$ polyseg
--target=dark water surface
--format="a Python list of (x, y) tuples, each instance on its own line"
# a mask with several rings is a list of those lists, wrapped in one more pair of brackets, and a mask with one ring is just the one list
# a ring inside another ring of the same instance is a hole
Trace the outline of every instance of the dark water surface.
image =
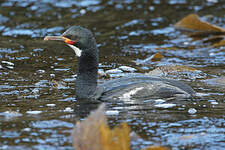
[[(145, 140), (133, 143), (134, 147), (143, 147), (154, 144), (158, 144), (170, 147), (174, 149), (225, 149), (225, 88), (225, 84), (213, 85), (203, 81), (225, 75), (225, 47), (214, 47), (202, 44), (201, 41), (195, 41), (173, 28), (173, 24), (189, 13), (197, 13), (207, 19), (214, 24), (224, 27), (225, 19), (225, 2), (217, 0), (200, 0), (196, 1), (180, 0), (163, 0), (141, 1), (127, 0), (122, 2), (115, 0), (78, 0), (74, 1), (60, 0), (0, 0), (0, 149), (46, 149), (50, 150), (59, 149), (73, 149), (70, 134), (76, 120), (87, 115), (89, 110), (98, 106), (94, 104), (77, 104), (74, 91), (74, 81), (76, 77), (76, 64), (77, 60), (72, 50), (63, 43), (42, 41), (45, 35), (59, 35), (72, 25), (78, 25), (86, 27), (95, 33), (100, 53), (100, 71), (105, 71), (118, 68), (125, 65), (137, 69), (135, 73), (146, 73), (154, 69), (158, 66), (175, 64), (191, 66), (199, 69), (202, 74), (191, 74), (187, 77), (178, 77), (183, 81), (192, 86), (198, 93), (199, 97), (194, 99), (180, 102), (164, 102), (160, 100), (154, 101), (149, 100), (139, 103), (125, 99), (125, 103), (107, 103), (107, 112), (110, 126), (115, 126), (123, 122), (128, 122), (132, 129)], [(153, 63), (142, 61), (147, 58), (159, 51), (164, 57), (162, 61)], [(117, 77), (127, 72), (110, 75)], [(106, 78), (100, 78), (102, 82)]]

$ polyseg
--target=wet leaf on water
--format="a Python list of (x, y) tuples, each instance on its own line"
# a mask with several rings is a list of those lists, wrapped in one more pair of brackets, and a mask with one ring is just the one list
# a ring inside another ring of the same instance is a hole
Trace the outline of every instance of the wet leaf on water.
[[(213, 43), (214, 45), (212, 46), (223, 46), (225, 42), (221, 42), (219, 41), (224, 40), (225, 34), (225, 28), (220, 27), (209, 23), (205, 21), (200, 20), (197, 14), (189, 14), (189, 15), (185, 17), (178, 22), (174, 25), (175, 28), (184, 30), (189, 31), (195, 31), (188, 34), (190, 37), (197, 38), (204, 38), (203, 41), (203, 43)], [(220, 44), (217, 44), (219, 42)], [(214, 44), (215, 42), (216, 44)]]
[(164, 56), (159, 53), (155, 53), (157, 54), (152, 55), (150, 58), (152, 62), (160, 61)]
[[(181, 29), (196, 31), (201, 31), (210, 32), (208, 31), (215, 32), (225, 32), (225, 29), (215, 25), (213, 25), (207, 22), (203, 21), (200, 20), (197, 14), (189, 14), (189, 15), (185, 17), (178, 22), (174, 25), (176, 28)], [(203, 32), (202, 34), (204, 34)]]

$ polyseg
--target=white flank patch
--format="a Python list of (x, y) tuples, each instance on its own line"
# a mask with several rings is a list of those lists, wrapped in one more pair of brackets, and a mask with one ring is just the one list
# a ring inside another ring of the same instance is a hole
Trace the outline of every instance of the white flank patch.
[(125, 92), (121, 98), (128, 99), (128, 101), (131, 97), (131, 96), (135, 94), (139, 91), (143, 89), (145, 87), (138, 87), (140, 88), (136, 88), (126, 93)]
[(69, 46), (75, 51), (76, 56), (80, 57), (82, 52), (82, 50), (81, 50), (75, 46), (74, 45), (66, 44)]

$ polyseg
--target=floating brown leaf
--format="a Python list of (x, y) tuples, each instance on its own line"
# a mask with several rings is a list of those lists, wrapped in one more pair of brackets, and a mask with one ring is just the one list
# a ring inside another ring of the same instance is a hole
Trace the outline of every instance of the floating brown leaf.
[[(189, 15), (185, 17), (178, 22), (173, 26), (176, 28), (181, 29), (189, 31), (195, 31), (188, 34), (190, 37), (197, 38), (204, 38), (203, 41), (203, 43), (212, 43), (214, 47), (215, 46), (221, 46), (225, 45), (224, 42), (219, 42), (223, 40), (224, 40), (225, 34), (225, 28), (220, 27), (209, 23), (205, 21), (201, 21), (197, 15), (195, 14), (189, 14)], [(218, 43), (220, 44), (217, 44)]]
[(157, 54), (152, 55), (150, 58), (152, 62), (160, 61), (164, 56), (159, 53), (155, 53)]
[(203, 21), (200, 20), (198, 16), (199, 15), (193, 14), (189, 14), (189, 15), (185, 17), (178, 22), (174, 25), (177, 28), (182, 29), (186, 29), (198, 31), (206, 31), (211, 32), (209, 31), (218, 32), (225, 32), (225, 29), (215, 25), (213, 25), (207, 22)]

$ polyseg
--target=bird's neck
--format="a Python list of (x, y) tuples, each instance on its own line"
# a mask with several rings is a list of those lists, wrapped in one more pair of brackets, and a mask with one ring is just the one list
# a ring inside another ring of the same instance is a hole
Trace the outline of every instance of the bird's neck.
[(76, 84), (75, 90), (76, 88), (76, 94), (77, 98), (92, 98), (90, 97), (94, 94), (97, 87), (97, 81), (98, 63), (98, 54), (96, 51), (96, 54), (82, 54), (78, 61), (78, 70)]

